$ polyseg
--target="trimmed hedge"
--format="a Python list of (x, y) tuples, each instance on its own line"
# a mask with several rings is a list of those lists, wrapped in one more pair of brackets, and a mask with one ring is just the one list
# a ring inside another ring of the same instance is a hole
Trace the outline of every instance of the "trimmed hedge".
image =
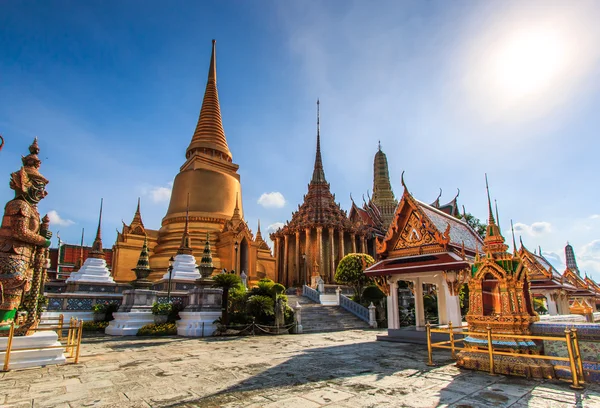
[(175, 323), (166, 323), (162, 324), (149, 324), (142, 327), (138, 330), (137, 336), (160, 336), (173, 335), (177, 335), (177, 328)]

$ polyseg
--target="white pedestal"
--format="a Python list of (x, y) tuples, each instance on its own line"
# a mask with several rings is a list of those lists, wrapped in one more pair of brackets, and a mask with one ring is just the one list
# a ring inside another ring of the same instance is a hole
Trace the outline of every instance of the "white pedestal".
[[(195, 281), (201, 277), (201, 276), (197, 268), (195, 257), (193, 255), (181, 254), (177, 254), (174, 259), (173, 268), (171, 278), (173, 280)], [(169, 272), (167, 271), (163, 276), (163, 280), (169, 280)]]
[(41, 318), (41, 323), (46, 324), (58, 325), (58, 319), (61, 314), (63, 315), (63, 327), (68, 327), (69, 321), (73, 316), (76, 320), (90, 321), (94, 321), (94, 313), (91, 311), (47, 311), (42, 313)]
[[(56, 333), (52, 331), (37, 332), (30, 336), (14, 336), (11, 349), (9, 369), (19, 369), (31, 367), (37, 367), (49, 365), (65, 364), (66, 360), (63, 348), (44, 349), (41, 347), (54, 346), (61, 346)], [(8, 337), (0, 337), (0, 349), (6, 350)], [(33, 348), (38, 347), (41, 349), (24, 351), (17, 351), (20, 349)], [(0, 361), (4, 361), (5, 352), (0, 352)]]
[(121, 336), (128, 335), (136, 335), (139, 329), (145, 325), (154, 323), (154, 315), (149, 311), (133, 311), (131, 312), (125, 312), (113, 313), (114, 320), (110, 321), (108, 326), (105, 330), (105, 333), (109, 335)]
[(192, 337), (205, 337), (212, 336), (216, 330), (217, 326), (214, 321), (221, 317), (221, 311), (202, 311), (200, 312), (180, 312), (179, 315), (181, 319), (177, 322), (177, 334), (181, 336)]
[(83, 283), (115, 283), (107, 267), (106, 261), (104, 259), (96, 258), (87, 258), (81, 268), (77, 272), (73, 272), (66, 281), (66, 283), (74, 282)]

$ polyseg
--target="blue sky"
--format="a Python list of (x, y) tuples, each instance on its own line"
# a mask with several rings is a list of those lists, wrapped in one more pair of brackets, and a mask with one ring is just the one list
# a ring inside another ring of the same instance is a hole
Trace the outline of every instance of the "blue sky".
[[(0, 174), (7, 178), (0, 196), (3, 203), (13, 196), (7, 182), (34, 136), (39, 136), (43, 172), (51, 181), (40, 211), (53, 212), (62, 240), (76, 244), (84, 226), (88, 245), (93, 239), (100, 198), (104, 197), (103, 241), (108, 248), (114, 241), (122, 219), (130, 222), (139, 195), (146, 227), (157, 229), (166, 211), (170, 184), (184, 160), (185, 150), (194, 131), (206, 81), (211, 39), (217, 39), (218, 87), (225, 130), (234, 161), (240, 165), (245, 216), (254, 231), (259, 217), (264, 230), (289, 219), (306, 192), (314, 159), (316, 98), (321, 100), (322, 151), (326, 176), (343, 208), (350, 209), (350, 192), (357, 200), (372, 187), (372, 162), (379, 139), (388, 157), (393, 188), (401, 195), (400, 176), (403, 169), (411, 192), (421, 201), (432, 202), (441, 187), (447, 201), (461, 188), (460, 203), (481, 219), (486, 216), (484, 173), (488, 172), (492, 196), (498, 200), (502, 229), (507, 231), (512, 218), (527, 247), (541, 248), (562, 272), (563, 248), (568, 240), (575, 248), (581, 268), (600, 281), (600, 194), (597, 186), (599, 139), (598, 124), (600, 58), (599, 3), (591, 1), (560, 2), (384, 1), (374, 4), (360, 1), (157, 2), (153, 1), (0, 1), (0, 132), (7, 141), (0, 155)], [(286, 203), (276, 194), (258, 204), (261, 194), (279, 192)]]

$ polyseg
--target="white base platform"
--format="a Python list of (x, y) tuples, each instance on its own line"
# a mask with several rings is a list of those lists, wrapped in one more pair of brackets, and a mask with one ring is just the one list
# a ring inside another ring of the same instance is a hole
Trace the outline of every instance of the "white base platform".
[[(23, 351), (18, 351), (19, 349), (39, 347), (56, 346), (61, 346), (56, 333), (52, 331), (45, 331), (43, 332), (37, 332), (30, 336), (14, 336), (11, 349), (9, 369), (19, 369), (33, 367), (41, 367), (49, 365), (65, 364), (64, 348), (43, 349)], [(8, 339), (7, 337), (0, 337), (0, 350), (6, 350)], [(5, 352), (0, 352), (0, 361), (4, 362)]]
[[(177, 254), (174, 259), (173, 268), (171, 276), (171, 280), (175, 280), (188, 281), (192, 282), (200, 278), (201, 276), (197, 268), (195, 257), (193, 255), (181, 254)], [(163, 275), (163, 280), (167, 281), (169, 278), (169, 273), (167, 272)]]
[(192, 337), (205, 337), (212, 336), (217, 329), (217, 325), (213, 322), (221, 316), (221, 311), (202, 311), (200, 312), (180, 312), (179, 315), (181, 319), (177, 321), (177, 334), (181, 336)]
[(41, 319), (41, 323), (45, 324), (49, 324), (58, 325), (58, 319), (61, 314), (63, 315), (63, 324), (66, 328), (71, 317), (73, 317), (78, 320), (83, 320), (84, 322), (93, 321), (94, 319), (94, 313), (90, 311), (47, 311), (42, 313)]
[(150, 312), (129, 312), (113, 313), (114, 320), (110, 321), (108, 326), (105, 330), (106, 334), (115, 336), (136, 335), (139, 329), (145, 325), (154, 323), (154, 315)]
[(74, 282), (83, 283), (109, 283), (113, 284), (115, 283), (107, 267), (107, 263), (104, 259), (96, 258), (87, 258), (81, 268), (76, 272), (71, 273), (69, 277), (66, 281), (66, 283)]

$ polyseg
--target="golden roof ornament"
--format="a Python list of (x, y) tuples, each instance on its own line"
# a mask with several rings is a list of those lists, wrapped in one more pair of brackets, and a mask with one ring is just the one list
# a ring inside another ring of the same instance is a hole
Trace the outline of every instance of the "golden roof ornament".
[(103, 248), (101, 234), (102, 234), (101, 229), (102, 218), (103, 204), (103, 198), (101, 198), (101, 202), (99, 214), (99, 218), (96, 236), (93, 243), (92, 248), (88, 256), (91, 258), (105, 259), (105, 256)]

